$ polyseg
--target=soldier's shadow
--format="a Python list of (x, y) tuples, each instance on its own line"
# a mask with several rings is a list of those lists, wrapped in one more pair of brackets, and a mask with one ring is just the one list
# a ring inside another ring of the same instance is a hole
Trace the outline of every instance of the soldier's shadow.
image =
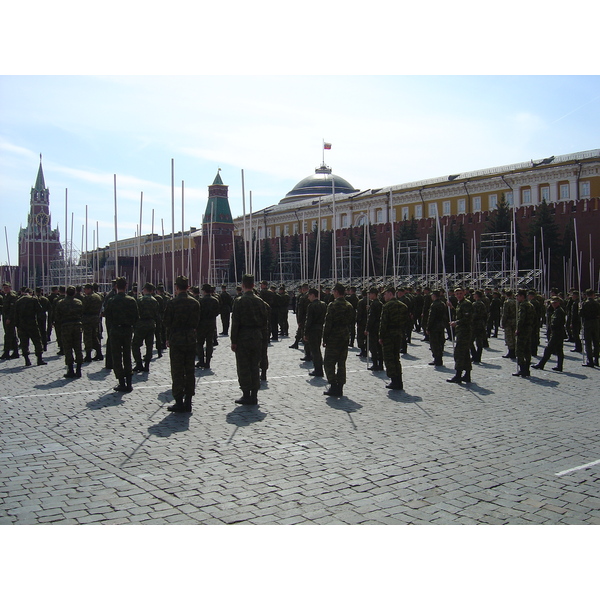
[(94, 400), (90, 401), (86, 403), (87, 408), (91, 410), (99, 410), (105, 408), (123, 405), (125, 402), (123, 398), (123, 394), (116, 392), (107, 392), (107, 393)]
[(189, 430), (189, 422), (191, 413), (177, 413), (171, 412), (158, 423), (148, 427), (148, 434), (160, 437), (168, 437), (173, 434), (183, 432)]
[(388, 398), (396, 402), (407, 403), (415, 403), (422, 402), (422, 397), (412, 395), (407, 393), (403, 390), (388, 390), (387, 393)]
[(244, 427), (263, 420), (267, 417), (267, 413), (261, 411), (258, 407), (258, 405), (247, 406), (241, 405), (226, 415), (226, 422), (237, 426), (238, 427)]
[(545, 387), (555, 387), (559, 385), (560, 384), (556, 381), (548, 380), (533, 376), (531, 376), (528, 378), (530, 382)]
[(54, 389), (63, 387), (73, 382), (78, 380), (78, 378), (66, 378), (62, 377), (48, 384), (36, 384), (34, 387), (37, 389)]
[(98, 381), (103, 380), (110, 376), (114, 377), (113, 372), (109, 370), (101, 369), (100, 371), (87, 373), (87, 377), (89, 380)]
[(492, 395), (496, 393), (492, 390), (482, 387), (475, 382), (465, 384), (465, 389), (482, 396)]
[(328, 385), (327, 381), (325, 378), (321, 377), (310, 377), (312, 378), (306, 380), (309, 385), (316, 387), (324, 387)]
[(327, 405), (336, 410), (341, 410), (348, 413), (355, 412), (361, 409), (363, 405), (355, 402), (345, 396), (337, 397), (333, 397), (329, 396), (326, 400)]
[(502, 369), (502, 366), (500, 365), (482, 362), (476, 365), (476, 366), (481, 368), (488, 369)]

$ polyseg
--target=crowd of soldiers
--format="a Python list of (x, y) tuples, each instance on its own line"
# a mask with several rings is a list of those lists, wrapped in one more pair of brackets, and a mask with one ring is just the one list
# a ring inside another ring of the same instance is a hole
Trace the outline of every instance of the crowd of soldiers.
[[(54, 330), (59, 355), (64, 355), (67, 378), (81, 378), (83, 364), (105, 360), (105, 368), (113, 371), (118, 383), (114, 391), (131, 393), (133, 373), (149, 372), (155, 346), (158, 359), (168, 347), (175, 404), (168, 409), (174, 412), (190, 412), (195, 388), (195, 369), (210, 370), (214, 347), (218, 345), (217, 317), (221, 316), (222, 335), (227, 336), (231, 325), (231, 349), (235, 352), (238, 379), (243, 395), (236, 403), (256, 406), (260, 382), (267, 379), (269, 344), (289, 335), (289, 310), (296, 316), (297, 330), (291, 348), (304, 350), (302, 361), (313, 361), (312, 377), (326, 377), (330, 387), (323, 394), (341, 397), (346, 379), (347, 350), (357, 344), (360, 358), (370, 358), (369, 371), (385, 371), (390, 380), (386, 387), (393, 390), (403, 390), (401, 355), (407, 353), (414, 334), (423, 334), (422, 341), (429, 343), (433, 367), (442, 367), (445, 342), (452, 342), (455, 374), (448, 383), (470, 383), (473, 365), (480, 364), (490, 337), (497, 337), (502, 328), (507, 351), (503, 358), (514, 359), (519, 367), (513, 376), (529, 378), (531, 368), (542, 370), (553, 354), (558, 358), (554, 371), (564, 370), (564, 340), (574, 343), (573, 352), (583, 353), (585, 367), (597, 367), (600, 353), (600, 305), (593, 290), (586, 290), (583, 302), (575, 288), (565, 295), (554, 288), (547, 299), (535, 290), (465, 289), (449, 290), (390, 286), (372, 287), (361, 291), (338, 283), (331, 288), (301, 286), (295, 295), (264, 280), (256, 290), (253, 275), (245, 275), (233, 298), (223, 284), (220, 294), (209, 284), (190, 288), (186, 277), (178, 276), (173, 297), (159, 284), (146, 283), (139, 294), (135, 282), (129, 290), (125, 278), (114, 279), (111, 292), (99, 293), (97, 284), (53, 287), (47, 296), (39, 289), (22, 288), (18, 294), (5, 281), (0, 296), (4, 329), (4, 350), (0, 360), (19, 359), (19, 346), (26, 366), (31, 366), (29, 347), (33, 343), (38, 366), (46, 365), (43, 356)], [(536, 365), (531, 363), (546, 335), (545, 350)], [(101, 352), (104, 328), (106, 332), (106, 356)]]

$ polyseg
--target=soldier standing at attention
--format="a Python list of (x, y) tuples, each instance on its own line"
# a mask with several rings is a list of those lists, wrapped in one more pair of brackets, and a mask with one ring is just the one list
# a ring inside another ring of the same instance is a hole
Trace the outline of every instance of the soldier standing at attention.
[(402, 371), (400, 359), (400, 352), (406, 339), (405, 328), (410, 324), (408, 306), (397, 297), (395, 288), (391, 286), (385, 290), (384, 297), (385, 302), (382, 307), (379, 334), (379, 342), (382, 347), (384, 360), (386, 368), (386, 373), (391, 380), (386, 389), (403, 390)]
[(571, 334), (570, 341), (573, 341), (575, 345), (571, 352), (582, 352), (583, 349), (581, 337), (581, 330), (580, 301), (579, 291), (573, 290), (571, 293), (570, 304), (567, 305), (568, 326), (568, 330)]
[(309, 302), (306, 313), (307, 314), (304, 329), (304, 341), (308, 343), (313, 360), (314, 370), (308, 373), (312, 376), (323, 377), (323, 360), (320, 346), (322, 342), (323, 327), (327, 308), (324, 302), (318, 300), (318, 292), (314, 287), (308, 290), (308, 296)]
[(583, 324), (585, 350), (587, 362), (582, 366), (589, 367), (599, 366), (600, 348), (600, 305), (596, 299), (594, 290), (590, 288), (586, 290), (586, 299), (581, 308), (579, 313)]
[(281, 286), (277, 295), (278, 305), (278, 323), (281, 337), (289, 337), (289, 323), (288, 318), (290, 298), (284, 286)]
[(232, 313), (231, 336), (231, 349), (235, 354), (238, 379), (243, 395), (236, 403), (246, 405), (258, 405), (257, 393), (260, 386), (259, 367), (260, 369), (262, 339), (268, 323), (267, 307), (262, 299), (254, 293), (254, 275), (247, 274), (242, 277), (242, 295), (234, 300)]
[(133, 328), (139, 317), (137, 302), (131, 295), (126, 294), (126, 277), (120, 277), (115, 280), (117, 293), (106, 303), (105, 314), (110, 325), (108, 337), (110, 344), (110, 352), (112, 356), (113, 371), (119, 383), (113, 390), (127, 393), (132, 391), (132, 358), (131, 349)]
[[(356, 313), (357, 308), (359, 299), (356, 293), (356, 287), (352, 286), (350, 289), (350, 293), (346, 296), (346, 300), (352, 305)], [(350, 336), (349, 347), (353, 347), (356, 335), (356, 323), (353, 323), (350, 328)]]
[(270, 306), (270, 323), (271, 339), (277, 342), (278, 338), (277, 332), (278, 330), (277, 317), (277, 300), (275, 292), (270, 289), (266, 280), (261, 281), (261, 288), (258, 295), (263, 300)]
[[(83, 362), (82, 343), (82, 327), (83, 305), (81, 301), (75, 297), (75, 286), (68, 286), (66, 289), (66, 296), (62, 299), (57, 301), (55, 308), (55, 321), (57, 328), (60, 333), (67, 372), (63, 377), (70, 378), (81, 378), (81, 366)], [(73, 368), (74, 362), (76, 365), (76, 372)]]
[(431, 294), (432, 301), (428, 308), (428, 321), (424, 323), (426, 336), (429, 340), (431, 352), (434, 360), (428, 364), (432, 366), (443, 366), (443, 356), (445, 341), (445, 334), (449, 319), (448, 309), (441, 299), (442, 293), (438, 290), (434, 290)]
[(299, 296), (296, 303), (297, 330), (294, 343), (288, 348), (299, 349), (298, 343), (304, 339), (304, 328), (306, 317), (306, 311), (308, 303), (308, 293), (309, 287), (307, 283), (301, 285)]
[(502, 356), (505, 358), (516, 359), (516, 338), (515, 334), (516, 328), (517, 303), (513, 296), (512, 290), (506, 290), (505, 293), (506, 298), (503, 304), (502, 309), (501, 326), (504, 331), (505, 337), (505, 343), (508, 349), (507, 354)]
[(46, 335), (46, 341), (49, 342), (51, 341), (51, 337), (53, 322), (53, 313), (54, 301), (59, 297), (58, 286), (51, 286), (51, 292), (48, 297), (49, 304), (48, 313)]
[[(203, 294), (199, 301), (201, 307), (200, 318), (197, 328), (197, 354), (199, 359), (196, 365), (197, 368), (210, 369), (210, 364), (213, 353), (216, 328), (216, 319), (220, 312), (220, 305), (218, 300), (212, 293), (212, 286), (206, 283), (201, 287)], [(206, 345), (206, 353), (203, 347)]]
[(47, 326), (48, 314), (50, 310), (50, 303), (48, 298), (43, 295), (43, 291), (40, 286), (35, 289), (36, 295), (42, 309), (42, 312), (38, 314), (38, 318), (37, 319), (40, 331), (40, 336), (44, 352), (47, 350)]
[(558, 297), (551, 297), (551, 303), (553, 310), (549, 319), (549, 327), (550, 337), (542, 358), (536, 365), (532, 365), (533, 368), (542, 370), (552, 354), (556, 354), (557, 358), (557, 365), (551, 369), (562, 373), (563, 368), (564, 354), (563, 346), (566, 335), (565, 322), (566, 324), (566, 315), (564, 310), (561, 306), (561, 299)]
[(367, 357), (367, 337), (365, 332), (367, 323), (369, 298), (366, 288), (362, 293), (361, 297), (357, 304), (356, 313), (356, 317), (357, 345), (360, 350), (358, 357)]
[(31, 340), (34, 346), (37, 359), (37, 365), (46, 365), (42, 358), (43, 346), (38, 318), (39, 320), (44, 313), (38, 300), (29, 288), (25, 288), (21, 297), (13, 305), (14, 308), (11, 319), (17, 330), (21, 345), (22, 354), (25, 360), (25, 366), (32, 366), (29, 357), (29, 340)]
[[(84, 362), (87, 363), (103, 359), (100, 342), (99, 332), (100, 320), (100, 315), (102, 308), (102, 299), (99, 294), (93, 292), (93, 285), (88, 283), (84, 287), (84, 294), (82, 299), (83, 309), (82, 324), (85, 353)], [(91, 351), (95, 349), (95, 356), (92, 360)]]
[[(143, 288), (143, 294), (141, 298), (137, 299), (139, 318), (134, 327), (134, 331), (132, 343), (132, 352), (136, 364), (132, 371), (139, 372), (149, 372), (149, 364), (152, 358), (156, 325), (160, 318), (159, 312), (160, 310), (158, 302), (154, 297), (155, 286), (148, 281)], [(141, 348), (145, 344), (145, 353), (142, 364)]]
[(473, 339), (471, 349), (472, 362), (478, 365), (481, 361), (483, 348), (485, 347), (486, 341), (486, 329), (488, 318), (488, 312), (483, 299), (484, 295), (483, 291), (477, 290), (473, 294), (474, 299), (472, 311), (472, 337)]
[(222, 330), (221, 335), (227, 336), (229, 331), (230, 321), (230, 317), (232, 306), (233, 300), (231, 296), (227, 291), (226, 285), (221, 285), (221, 292), (219, 296), (220, 300), (220, 305), (221, 309), (220, 316), (221, 316)]
[(518, 290), (517, 295), (518, 311), (517, 309), (516, 340), (516, 357), (519, 368), (517, 372), (512, 374), (514, 376), (520, 376), (525, 378), (530, 376), (530, 367), (532, 352), (532, 343), (531, 338), (535, 328), (539, 322), (538, 315), (535, 308), (527, 299), (527, 290)]
[(333, 301), (328, 304), (323, 332), (323, 344), (325, 348), (324, 363), (324, 369), (330, 388), (323, 393), (330, 396), (343, 396), (343, 387), (346, 381), (346, 363), (348, 351), (349, 333), (350, 326), (355, 322), (355, 311), (351, 304), (344, 299), (345, 287), (340, 283), (336, 283), (333, 289)]
[[(472, 303), (466, 299), (465, 289), (457, 288), (455, 291), (456, 304), (454, 321), (449, 324), (454, 329), (455, 343), (454, 352), (455, 370), (456, 372), (455, 377), (446, 380), (453, 383), (471, 382), (470, 372), (472, 368), (471, 361), (470, 352), (472, 341)], [(452, 307), (452, 302), (450, 299), (447, 306)]]
[(369, 291), (369, 302), (367, 320), (364, 335), (368, 337), (369, 343), (369, 347), (373, 364), (368, 369), (374, 371), (383, 371), (383, 350), (382, 346), (379, 342), (379, 335), (381, 315), (383, 306), (378, 297), (378, 291), (376, 287), (372, 287)]
[(110, 317), (106, 315), (106, 307), (108, 303), (117, 293), (116, 284), (116, 280), (112, 280), (112, 288), (110, 292), (106, 295), (103, 302), (102, 315), (104, 316), (107, 335), (106, 344), (105, 366), (104, 368), (108, 370), (112, 370), (112, 354), (110, 348), (110, 334), (111, 326)]
[(196, 333), (201, 311), (200, 304), (193, 296), (188, 293), (188, 279), (184, 276), (178, 276), (176, 280), (176, 295), (166, 305), (164, 319), (167, 337), (166, 342), (169, 352), (172, 383), (172, 393), (175, 401), (174, 405), (169, 406), (167, 410), (178, 413), (191, 412), (192, 408), (192, 398), (195, 393), (195, 378), (194, 361), (196, 354)]
[(14, 305), (18, 298), (17, 294), (12, 289), (10, 282), (5, 282), (3, 285), (4, 298), (2, 308), (2, 313), (4, 329), (4, 351), (0, 359), (11, 359), (19, 357), (18, 348), (18, 342), (15, 325), (11, 321), (11, 314)]

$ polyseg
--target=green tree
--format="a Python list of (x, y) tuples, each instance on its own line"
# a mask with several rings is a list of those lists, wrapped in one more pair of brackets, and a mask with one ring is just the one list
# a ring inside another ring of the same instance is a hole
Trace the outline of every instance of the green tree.
[(512, 214), (513, 212), (506, 200), (505, 194), (503, 192), (495, 210), (492, 211), (490, 215), (485, 229), (486, 233), (493, 233), (510, 232), (512, 225)]
[(560, 261), (560, 251), (561, 249), (559, 229), (554, 220), (554, 216), (545, 200), (537, 207), (534, 219), (530, 224), (527, 234), (528, 246), (523, 255), (524, 268), (533, 268), (534, 260), (534, 248), (536, 253), (535, 260), (537, 265), (542, 249), (544, 253), (544, 261), (547, 261), (548, 249), (551, 249), (551, 263), (550, 267), (555, 271)]
[(272, 279), (273, 270), (275, 269), (276, 265), (274, 258), (274, 254), (270, 238), (268, 238), (263, 240), (263, 245), (262, 250), (260, 255), (261, 259), (261, 274), (264, 279)]

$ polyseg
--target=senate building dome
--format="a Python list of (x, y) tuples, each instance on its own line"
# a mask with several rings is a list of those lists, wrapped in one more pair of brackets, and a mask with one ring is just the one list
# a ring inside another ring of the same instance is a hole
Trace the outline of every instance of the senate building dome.
[(284, 204), (293, 202), (299, 200), (314, 197), (330, 195), (335, 191), (336, 194), (346, 194), (360, 191), (352, 186), (348, 181), (337, 175), (332, 174), (331, 168), (323, 164), (319, 168), (315, 169), (315, 174), (304, 178), (278, 203)]

